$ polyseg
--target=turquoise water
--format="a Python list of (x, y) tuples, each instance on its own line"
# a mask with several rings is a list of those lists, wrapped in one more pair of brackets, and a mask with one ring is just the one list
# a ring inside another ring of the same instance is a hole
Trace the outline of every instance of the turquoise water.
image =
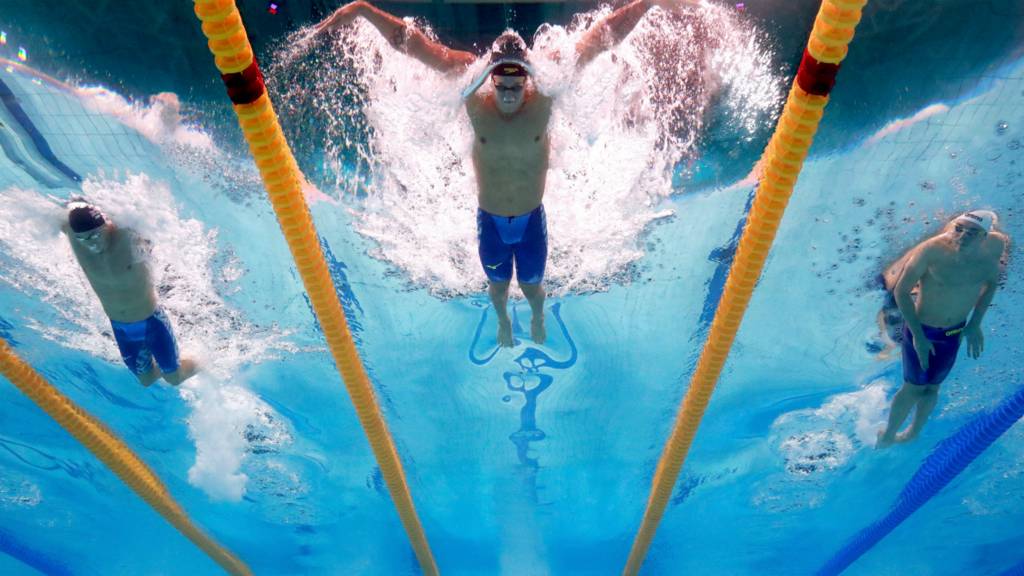
[[(195, 88), (136, 75), (55, 83), (32, 67), (62, 78), (76, 58), (43, 49), (39, 14), (7, 15), (17, 27), (0, 55), (16, 63), (19, 44), (31, 47), (24, 69), (13, 63), (0, 76), (56, 159), (85, 182), (78, 184), (45, 155), (5, 102), (0, 183), (0, 335), (52, 383), (115, 431), (154, 469), (195, 522), (260, 574), (414, 574), (420, 571), (325, 345), (267, 203), (221, 102), (208, 99), (206, 69), (196, 66)], [(876, 316), (883, 296), (870, 282), (881, 266), (965, 207), (992, 207), (1011, 238), (1021, 237), (1024, 62), (1018, 56), (1021, 10), (1010, 3), (987, 3), (973, 26), (954, 26), (966, 8), (954, 1), (927, 18), (907, 5), (872, 11), (844, 69), (726, 367), (644, 566), (644, 574), (813, 574), (859, 530), (882, 516), (938, 443), (1021, 387), (1021, 267), (1016, 243), (1000, 293), (986, 318), (986, 351), (977, 362), (962, 356), (944, 386), (939, 406), (918, 442), (876, 453), (871, 444), (900, 380), (899, 359), (880, 359)], [(608, 574), (620, 572), (644, 509), (653, 471), (700, 349), (753, 185), (742, 181), (771, 130), (766, 119), (747, 134), (713, 122), (669, 191), (633, 195), (627, 179), (651, 176), (634, 171), (595, 190), (620, 193), (600, 224), (613, 227), (615, 213), (670, 214), (616, 229), (637, 257), (603, 259), (587, 251), (585, 274), (568, 255), (553, 257), (556, 296), (548, 301), (548, 344), (530, 343), (525, 302), (514, 302), (519, 344), (510, 351), (495, 351), (493, 318), (472, 260), (472, 223), (414, 227), (394, 219), (398, 234), (383, 237), (366, 214), (395, 215), (372, 198), (420, 201), (371, 184), (367, 199), (337, 192), (327, 143), (312, 138), (282, 96), (285, 124), (320, 190), (311, 206), (335, 281), (407, 473), (411, 493), (442, 574)], [(214, 574), (219, 569), (5, 380), (0, 383), (0, 574)], [(1018, 422), (948, 486), (847, 570), (846, 574), (1001, 574), (1024, 561), (1024, 432)], [(154, 240), (161, 300), (175, 323), (183, 351), (196, 355), (208, 370), (181, 389), (139, 387), (120, 363), (106, 322), (56, 229), (57, 204), (79, 188)], [(762, 32), (780, 82), (788, 83), (795, 41), (779, 32), (798, 27), (783, 12), (743, 25)], [(579, 219), (568, 216), (576, 201), (564, 188), (550, 191), (553, 235), (596, 251)], [(648, 141), (611, 126), (589, 140), (614, 144), (599, 158), (622, 162), (624, 142), (641, 148)], [(887, 54), (902, 8), (907, 26), (924, 26), (920, 44)], [(431, 174), (412, 161), (391, 173), (437, 186)], [(458, 202), (427, 208), (458, 215), (472, 202), (471, 190)], [(180, 119), (165, 100), (148, 97), (174, 91), (183, 104)], [(417, 267), (426, 257), (457, 260), (450, 268)], [(265, 68), (294, 56), (268, 47)], [(133, 66), (165, 59), (143, 52), (129, 59)], [(118, 58), (90, 65), (116, 71)]]

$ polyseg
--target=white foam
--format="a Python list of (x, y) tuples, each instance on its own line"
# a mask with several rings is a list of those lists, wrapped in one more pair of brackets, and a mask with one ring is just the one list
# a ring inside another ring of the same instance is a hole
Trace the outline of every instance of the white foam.
[(133, 102), (106, 88), (99, 86), (83, 86), (75, 88), (75, 92), (87, 110), (117, 118), (125, 125), (135, 130), (155, 144), (174, 144), (214, 151), (215, 147), (209, 135), (197, 128), (184, 123), (181, 114), (181, 104), (177, 95), (170, 92), (162, 92), (150, 97), (148, 103)]
[(196, 447), (196, 460), (188, 472), (189, 482), (202, 490), (213, 499), (239, 501), (245, 494), (248, 476), (240, 471), (249, 446), (246, 437), (247, 428), (261, 425), (261, 415), (272, 410), (256, 396), (241, 386), (221, 383), (201, 372), (183, 384), (179, 389), (180, 396), (189, 404), (192, 411), (188, 418), (189, 435)]
[(804, 409), (782, 414), (772, 425), (773, 437), (778, 438), (778, 451), (786, 461), (786, 468), (791, 474), (809, 476), (827, 472), (841, 468), (846, 464), (858, 448), (873, 448), (877, 438), (877, 432), (884, 424), (884, 415), (888, 406), (886, 389), (890, 383), (880, 379), (857, 391), (832, 396), (819, 408)]

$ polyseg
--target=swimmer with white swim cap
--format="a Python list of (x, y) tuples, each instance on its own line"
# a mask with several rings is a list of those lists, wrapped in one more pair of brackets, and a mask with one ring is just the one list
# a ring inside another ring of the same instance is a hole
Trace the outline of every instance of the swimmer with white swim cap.
[[(935, 406), (939, 387), (954, 365), (962, 338), (967, 340), (968, 357), (979, 358), (985, 345), (981, 324), (995, 294), (1009, 244), (1008, 236), (996, 230), (997, 216), (990, 210), (973, 210), (959, 215), (950, 220), (940, 233), (915, 246), (888, 269), (883, 277), (887, 288), (891, 290), (904, 323), (902, 331), (902, 356), (904, 384), (894, 397), (886, 426), (879, 431), (877, 447), (884, 448), (896, 442), (907, 442), (917, 437)], [(912, 409), (916, 412), (910, 426), (905, 432), (897, 433)]]

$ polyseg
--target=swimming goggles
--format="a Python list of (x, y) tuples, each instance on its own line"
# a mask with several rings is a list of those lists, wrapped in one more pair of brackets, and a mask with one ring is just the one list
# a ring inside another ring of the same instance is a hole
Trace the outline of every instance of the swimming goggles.
[(523, 68), (529, 76), (533, 77), (534, 73), (532, 67), (523, 60), (512, 58), (503, 58), (491, 64), (462, 92), (461, 97), (464, 100), (468, 98), (479, 89), (496, 68), (503, 65), (514, 64)]

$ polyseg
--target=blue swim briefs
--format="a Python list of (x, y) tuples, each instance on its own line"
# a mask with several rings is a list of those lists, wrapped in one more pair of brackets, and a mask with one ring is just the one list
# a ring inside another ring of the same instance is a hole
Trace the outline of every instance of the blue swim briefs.
[(922, 370), (913, 346), (913, 339), (909, 329), (905, 324), (903, 329), (902, 352), (902, 357), (904, 380), (916, 385), (936, 385), (941, 383), (947, 376), (955, 363), (965, 322), (949, 328), (938, 328), (922, 325), (922, 329), (926, 338), (933, 344), (933, 352), (929, 358), (929, 365), (927, 371)]
[(477, 216), (479, 247), (479, 256), (486, 275), (493, 282), (507, 282), (511, 280), (514, 265), (517, 278), (520, 284), (539, 284), (543, 280), (547, 254), (547, 240), (546, 217), (542, 204), (530, 212), (517, 216), (498, 216), (479, 209)]
[(141, 376), (151, 372), (154, 358), (163, 374), (176, 372), (179, 368), (178, 347), (168, 319), (161, 309), (157, 309), (150, 317), (144, 320), (130, 323), (111, 321), (114, 333), (123, 361), (134, 374)]

